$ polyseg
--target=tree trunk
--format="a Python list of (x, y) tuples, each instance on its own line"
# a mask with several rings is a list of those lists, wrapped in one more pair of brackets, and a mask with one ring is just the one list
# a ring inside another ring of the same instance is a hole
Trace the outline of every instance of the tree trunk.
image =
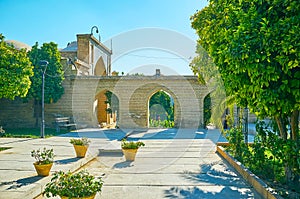
[(287, 184), (289, 185), (294, 181), (292, 179), (293, 175), (291, 167), (287, 164), (289, 163), (286, 163), (285, 166), (285, 176)]
[(285, 126), (283, 118), (281, 117), (276, 116), (275, 119), (280, 132), (280, 136), (285, 140), (287, 140), (287, 130)]
[(296, 141), (296, 142), (299, 147), (299, 131), (298, 122), (299, 114), (299, 110), (294, 110), (291, 116), (291, 123), (290, 121), (291, 127), (291, 136), (292, 140)]
[[(291, 116), (291, 123), (290, 121), (291, 127), (291, 139), (295, 141), (297, 145), (298, 149), (300, 147), (299, 134), (299, 120), (298, 122), (299, 114), (299, 110), (294, 110)], [(294, 172), (294, 179), (292, 183), (297, 187), (299, 187), (299, 174), (295, 174)], [(299, 153), (298, 156), (300, 155)]]

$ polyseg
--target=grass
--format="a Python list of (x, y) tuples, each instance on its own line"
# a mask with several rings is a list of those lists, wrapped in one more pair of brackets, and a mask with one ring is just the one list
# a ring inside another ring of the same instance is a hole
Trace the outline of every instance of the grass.
[(0, 147), (0, 152), (11, 148), (12, 147)]
[[(23, 138), (40, 138), (41, 133), (41, 129), (39, 128), (5, 128), (5, 135), (4, 133), (3, 137)], [(69, 132), (68, 131), (64, 129), (61, 129), (59, 133), (56, 132), (56, 129), (45, 128), (45, 137), (50, 137), (62, 134)]]

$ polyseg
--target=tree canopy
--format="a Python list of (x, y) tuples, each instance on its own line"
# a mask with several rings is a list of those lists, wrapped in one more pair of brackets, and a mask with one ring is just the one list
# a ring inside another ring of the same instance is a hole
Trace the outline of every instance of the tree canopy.
[(208, 6), (194, 14), (192, 17), (192, 27), (196, 30), (199, 37), (198, 44), (202, 46), (213, 60), (217, 67), (223, 80), (227, 95), (233, 96), (238, 105), (244, 107), (249, 107), (251, 111), (262, 117), (270, 117), (275, 119), (278, 125), (282, 137), (287, 139), (287, 129), (285, 128), (284, 121), (290, 121), (292, 133), (291, 137), (297, 141), (299, 132), (298, 121), (300, 106), (300, 69), (299, 65), (300, 59), (300, 7), (299, 0), (211, 0)]
[(45, 77), (45, 103), (57, 102), (61, 97), (64, 92), (64, 89), (62, 85), (62, 82), (64, 78), (63, 73), (63, 68), (60, 62), (61, 57), (56, 44), (52, 42), (48, 43), (45, 43), (39, 48), (37, 43), (33, 46), (31, 51), (28, 52), (28, 57), (29, 55), (30, 60), (34, 66), (34, 76), (31, 78), (32, 84), (28, 94), (28, 99), (33, 98), (38, 101), (41, 101), (42, 95), (42, 73), (45, 69), (45, 66), (41, 66), (40, 61), (45, 60), (49, 62), (46, 70)]
[(171, 98), (166, 92), (162, 91), (158, 91), (150, 98), (149, 105), (150, 108), (155, 105), (158, 104), (162, 106), (167, 115), (169, 120), (174, 120), (174, 116), (173, 107), (171, 104)]
[(27, 94), (31, 84), (30, 78), (33, 74), (33, 68), (29, 59), (27, 56), (25, 49), (17, 50), (11, 45), (7, 44), (4, 40), (4, 36), (0, 33), (0, 98), (4, 98), (13, 99), (18, 96), (21, 97), (25, 97)]

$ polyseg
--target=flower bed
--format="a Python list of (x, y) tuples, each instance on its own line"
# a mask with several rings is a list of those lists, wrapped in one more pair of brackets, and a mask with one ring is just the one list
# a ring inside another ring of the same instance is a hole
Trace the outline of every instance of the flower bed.
[(218, 143), (217, 146), (217, 153), (223, 157), (230, 165), (234, 167), (237, 172), (251, 185), (252, 185), (255, 190), (264, 198), (273, 199), (282, 199), (281, 195), (276, 194), (275, 190), (271, 188), (258, 177), (250, 171), (242, 164), (225, 151), (223, 147), (221, 146), (225, 146), (229, 144), (227, 143)]

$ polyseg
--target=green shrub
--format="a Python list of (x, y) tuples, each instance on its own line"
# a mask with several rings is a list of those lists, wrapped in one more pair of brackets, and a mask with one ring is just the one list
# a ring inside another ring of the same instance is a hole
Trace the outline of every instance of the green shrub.
[(88, 138), (83, 137), (83, 138), (78, 139), (72, 138), (74, 139), (70, 139), (70, 143), (74, 145), (86, 146), (87, 145), (91, 142), (90, 141)]
[(136, 142), (132, 141), (128, 141), (125, 139), (123, 139), (121, 143), (122, 150), (123, 149), (137, 149), (142, 146), (146, 146), (145, 145), (144, 143), (140, 141)]
[(54, 174), (50, 182), (46, 184), (45, 190), (44, 193), (47, 197), (64, 196), (70, 198), (75, 198), (91, 196), (97, 193), (97, 192), (101, 192), (102, 188), (103, 182), (101, 178), (96, 178), (88, 173), (87, 171), (83, 170), (75, 174), (74, 172), (74, 174), (69, 171), (67, 172), (60, 171), (55, 173)]
[(31, 156), (35, 158), (37, 163), (38, 164), (40, 165), (45, 164), (49, 164), (53, 162), (54, 158), (54, 154), (53, 149), (49, 149), (43, 148), (43, 150), (39, 150), (41, 149), (31, 151)]

